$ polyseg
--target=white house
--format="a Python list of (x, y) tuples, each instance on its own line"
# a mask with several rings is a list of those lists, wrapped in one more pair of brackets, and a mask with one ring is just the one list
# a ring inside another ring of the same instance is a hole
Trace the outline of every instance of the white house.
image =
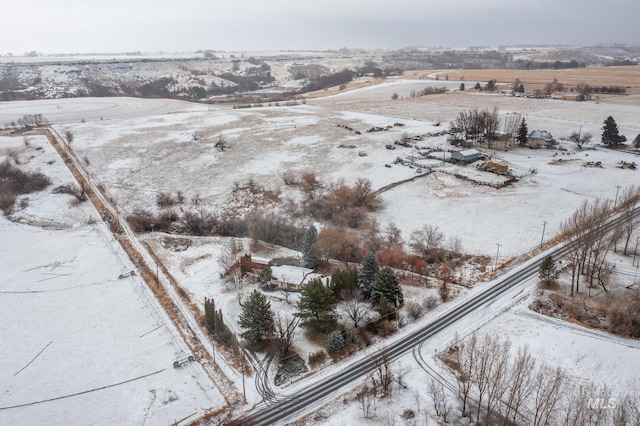
[(542, 130), (535, 130), (531, 131), (527, 138), (527, 145), (533, 147), (537, 147), (550, 146), (554, 140), (552, 136), (548, 131)]
[(313, 269), (294, 266), (285, 265), (281, 266), (271, 266), (272, 275), (271, 284), (280, 288), (293, 291), (299, 291), (301, 286), (316, 278), (321, 278), (325, 284), (328, 284), (329, 278), (313, 272)]

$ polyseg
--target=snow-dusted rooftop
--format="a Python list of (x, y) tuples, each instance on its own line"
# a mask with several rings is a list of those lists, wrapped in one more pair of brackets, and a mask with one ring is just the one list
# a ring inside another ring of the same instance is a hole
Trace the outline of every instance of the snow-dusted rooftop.
[(291, 284), (296, 284), (298, 285), (307, 283), (315, 278), (321, 278), (322, 275), (314, 273), (312, 269), (294, 266), (285, 265), (281, 266), (272, 266), (272, 277), (278, 281)]

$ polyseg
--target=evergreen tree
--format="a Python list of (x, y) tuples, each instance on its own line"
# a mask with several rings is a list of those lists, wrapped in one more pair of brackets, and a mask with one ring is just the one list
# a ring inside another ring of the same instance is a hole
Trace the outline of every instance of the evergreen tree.
[(517, 139), (520, 145), (524, 145), (527, 143), (528, 137), (528, 129), (527, 124), (524, 118), (523, 118), (519, 127)]
[(460, 91), (464, 91), (465, 90), (465, 86), (464, 82), (461, 82), (460, 85), (459, 89)]
[(223, 315), (221, 310), (216, 311), (214, 299), (205, 298), (205, 323), (209, 333), (214, 336), (215, 340), (235, 350), (237, 347), (237, 342), (234, 335), (228, 328), (224, 322)]
[(394, 271), (390, 267), (385, 267), (379, 271), (376, 275), (373, 287), (372, 296), (373, 299), (377, 304), (383, 295), (388, 302), (396, 306), (403, 303), (403, 294)]
[(273, 313), (271, 306), (265, 295), (257, 290), (254, 290), (245, 301), (242, 306), (242, 312), (240, 315), (238, 323), (242, 329), (248, 330), (241, 334), (248, 341), (254, 343), (260, 342), (268, 338), (274, 330), (274, 323)]
[(272, 276), (272, 270), (270, 266), (265, 266), (259, 273), (256, 280), (262, 284), (267, 284), (271, 282)]
[(316, 267), (318, 263), (318, 257), (316, 251), (313, 246), (313, 243), (318, 233), (316, 228), (314, 225), (310, 225), (303, 236), (302, 243), (303, 260), (306, 267), (312, 269)]
[(339, 352), (344, 349), (345, 344), (344, 335), (341, 330), (334, 330), (328, 334), (328, 338), (326, 348), (327, 353), (331, 355)]
[(332, 290), (324, 285), (320, 279), (317, 278), (310, 281), (301, 288), (300, 294), (300, 298), (297, 304), (298, 311), (293, 315), (301, 319), (301, 326), (316, 331), (325, 332), (332, 328), (336, 321), (335, 308), (335, 300)]
[(521, 83), (518, 88), (517, 91), (517, 93), (525, 93), (525, 90), (523, 84)]
[(381, 318), (386, 319), (389, 317), (391, 312), (388, 300), (387, 299), (384, 295), (381, 295), (379, 301), (379, 313)]
[(633, 142), (633, 146), (636, 148), (640, 149), (640, 134), (638, 134), (634, 140)]
[(601, 140), (603, 144), (615, 147), (621, 142), (621, 138), (619, 134), (619, 130), (616, 122), (612, 116), (609, 116), (604, 122), (602, 129), (603, 131)]
[(559, 274), (552, 256), (547, 256), (542, 262), (540, 266), (539, 273), (539, 277), (541, 281), (548, 286), (556, 282)]
[(357, 269), (353, 268), (349, 268), (342, 270), (337, 270), (332, 274), (331, 279), (331, 288), (335, 296), (339, 296), (342, 291), (349, 292), (354, 291), (357, 287), (357, 282), (358, 274)]
[(208, 332), (213, 335), (215, 334), (215, 327), (216, 317), (215, 304), (214, 299), (209, 299), (205, 297), (205, 301), (204, 305), (205, 311), (205, 321), (207, 328)]
[(474, 87), (474, 89), (478, 90), (482, 90), (482, 88), (479, 82), (477, 82)]
[(378, 262), (374, 253), (370, 251), (363, 259), (360, 270), (358, 273), (357, 280), (358, 286), (362, 292), (364, 296), (368, 298), (371, 297), (373, 286), (375, 279), (376, 275), (380, 268)]

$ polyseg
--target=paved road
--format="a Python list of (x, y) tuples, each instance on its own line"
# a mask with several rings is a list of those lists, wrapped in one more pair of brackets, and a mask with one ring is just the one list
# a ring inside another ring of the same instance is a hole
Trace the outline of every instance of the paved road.
[[(557, 259), (564, 257), (571, 250), (568, 245), (562, 244), (530, 260), (517, 269), (504, 275), (484, 291), (455, 306), (423, 327), (390, 344), (384, 352), (358, 360), (331, 376), (317, 382), (309, 384), (307, 388), (296, 393), (296, 395), (264, 408), (242, 419), (242, 423), (256, 426), (281, 424), (294, 419), (318, 406), (320, 401), (326, 401), (331, 397), (354, 386), (365, 377), (382, 356), (387, 356), (390, 362), (408, 353), (415, 346), (463, 318), (468, 314), (493, 301), (518, 284), (535, 276), (538, 272), (542, 261), (546, 256), (550, 255)], [(603, 228), (603, 232), (608, 232), (625, 219), (621, 217), (615, 217)], [(640, 208), (636, 208), (632, 215), (637, 218), (640, 214)]]

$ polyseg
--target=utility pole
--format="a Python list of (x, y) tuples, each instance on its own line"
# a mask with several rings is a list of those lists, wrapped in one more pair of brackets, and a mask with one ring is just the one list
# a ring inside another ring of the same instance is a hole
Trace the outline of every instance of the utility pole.
[(582, 125), (580, 125), (578, 140), (578, 143), (582, 142), (581, 141), (581, 133)]
[(547, 221), (543, 221), (543, 227), (541, 240), (540, 245), (541, 250), (543, 246), (544, 235)]
[(247, 402), (246, 399), (245, 380), (245, 366), (244, 361), (243, 359), (242, 368), (242, 376), (243, 394), (244, 404), (248, 403)]
[(397, 332), (399, 329), (399, 311), (398, 313), (399, 307), (398, 300), (398, 296), (396, 293), (395, 297), (395, 301), (396, 301), (394, 312), (395, 311), (396, 329)]
[(616, 185), (616, 194), (614, 202), (614, 211), (617, 205), (618, 192), (621, 187), (620, 185)]
[(498, 260), (499, 250), (501, 245), (498, 243), (496, 243), (497, 247), (497, 249), (495, 261), (494, 271), (498, 270), (497, 269)]
[[(638, 243), (640, 239), (640, 237), (637, 237), (636, 244), (634, 251), (634, 255), (633, 259), (632, 266), (635, 265), (638, 248)], [(638, 263), (640, 266), (640, 261)]]

